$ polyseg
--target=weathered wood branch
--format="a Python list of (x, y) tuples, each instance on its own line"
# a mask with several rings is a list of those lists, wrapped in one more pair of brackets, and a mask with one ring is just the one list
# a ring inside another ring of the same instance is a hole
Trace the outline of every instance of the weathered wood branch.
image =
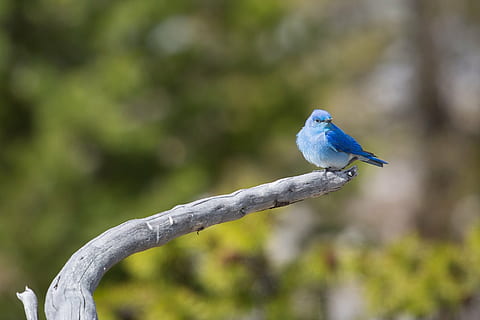
[(27, 285), (24, 292), (20, 293), (17, 292), (17, 298), (22, 301), (25, 311), (27, 320), (37, 320), (38, 318), (37, 307), (38, 309), (38, 301), (36, 296), (34, 292)]
[(181, 235), (202, 230), (213, 225), (239, 219), (250, 213), (288, 205), (308, 198), (320, 196), (339, 189), (357, 175), (357, 166), (347, 170), (331, 172), (317, 171), (293, 177), (289, 177), (247, 189), (242, 189), (227, 195), (216, 196), (177, 206), (167, 211), (159, 213), (149, 217), (131, 220), (110, 229), (92, 240), (75, 252), (52, 282), (47, 293), (45, 305), (45, 312), (48, 320), (80, 319), (85, 320), (97, 319), (96, 308), (92, 295), (104, 273), (121, 260), (137, 252), (160, 246)]

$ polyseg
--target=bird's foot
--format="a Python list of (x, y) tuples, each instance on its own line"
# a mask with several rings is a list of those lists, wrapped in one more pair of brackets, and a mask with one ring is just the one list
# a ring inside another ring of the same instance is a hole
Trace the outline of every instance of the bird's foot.
[(320, 170), (318, 171), (323, 171), (325, 179), (327, 177), (327, 173), (330, 172), (334, 173), (335, 172), (341, 171), (341, 169), (336, 169), (332, 168), (328, 167), (330, 168), (325, 168), (324, 170)]

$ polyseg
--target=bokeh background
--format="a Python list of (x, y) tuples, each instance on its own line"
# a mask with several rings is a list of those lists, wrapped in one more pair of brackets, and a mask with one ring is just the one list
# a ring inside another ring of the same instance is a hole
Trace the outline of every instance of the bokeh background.
[(205, 196), (221, 194), (313, 170), (296, 149), (295, 135), (314, 107), (322, 107), (332, 112), (335, 122), (390, 164), (382, 169), (360, 163), (360, 175), (339, 192), (276, 210), (249, 215), (243, 219), (179, 238), (163, 247), (132, 256), (110, 270), (95, 293), (100, 319), (330, 319), (480, 319), (480, 310), (480, 136), (480, 2), (476, 0), (241, 0), (168, 1), (164, 0), (0, 0), (0, 310), (2, 319), (22, 319), (24, 310), (14, 294), (27, 284), (39, 294), (42, 313), (46, 288), (72, 253), (96, 235), (129, 219), (147, 216)]

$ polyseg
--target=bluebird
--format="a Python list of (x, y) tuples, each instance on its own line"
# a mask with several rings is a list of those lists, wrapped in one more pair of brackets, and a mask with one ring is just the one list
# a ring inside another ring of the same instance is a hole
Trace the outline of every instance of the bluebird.
[(299, 149), (307, 161), (319, 167), (327, 169), (336, 170), (342, 169), (356, 160), (362, 161), (382, 168), (387, 162), (376, 157), (373, 153), (365, 151), (362, 147), (355, 139), (344, 132), (332, 122), (332, 116), (326, 111), (318, 109), (313, 111), (305, 123), (304, 127), (298, 132), (296, 142)]

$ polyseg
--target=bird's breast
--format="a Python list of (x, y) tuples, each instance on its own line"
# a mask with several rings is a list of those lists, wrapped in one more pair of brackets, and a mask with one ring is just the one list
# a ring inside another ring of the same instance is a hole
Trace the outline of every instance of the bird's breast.
[(348, 163), (351, 157), (349, 154), (343, 152), (339, 152), (334, 149), (328, 141), (325, 132), (321, 132), (313, 134), (304, 128), (297, 134), (297, 144), (305, 159), (311, 163), (319, 167), (326, 168), (340, 169), (345, 167)]

